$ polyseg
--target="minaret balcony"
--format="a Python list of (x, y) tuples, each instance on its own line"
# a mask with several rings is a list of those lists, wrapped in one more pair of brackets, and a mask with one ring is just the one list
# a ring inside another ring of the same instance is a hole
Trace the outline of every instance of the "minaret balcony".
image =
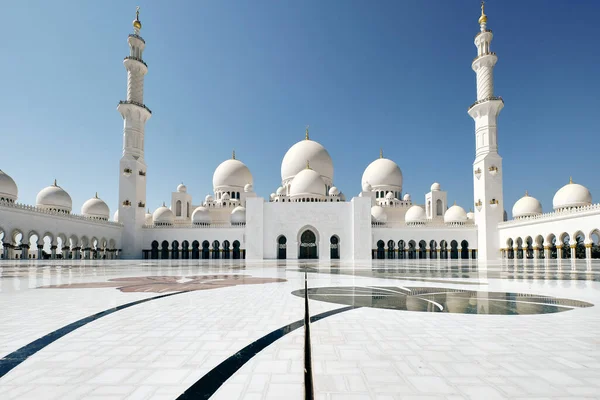
[[(479, 36), (485, 33), (493, 33), (492, 30), (488, 29), (483, 30), (485, 31), (481, 31), (477, 34), (476, 34), (474, 38), (476, 39)], [(130, 36), (132, 36), (131, 34)]]
[(119, 101), (119, 105), (129, 105), (127, 104), (135, 105), (144, 109), (150, 114), (152, 114), (151, 110), (145, 105), (141, 103), (133, 101), (121, 100), (123, 101)]
[(135, 38), (139, 40), (145, 44), (145, 40), (140, 36), (136, 34), (130, 34), (127, 36), (134, 38)]
[(474, 62), (479, 59), (484, 57), (487, 56), (491, 55), (496, 56), (496, 53), (494, 52), (487, 52), (489, 53), (482, 54), (474, 58), (473, 61)]
[(125, 59), (123, 60), (134, 60), (139, 62), (143, 64), (146, 68), (148, 67), (146, 63), (140, 58), (132, 56), (127, 56), (123, 58)]
[(476, 106), (476, 105), (489, 101), (499, 100), (500, 101), (504, 104), (502, 97), (498, 96), (491, 96), (477, 101), (472, 104), (469, 108), (469, 110)]

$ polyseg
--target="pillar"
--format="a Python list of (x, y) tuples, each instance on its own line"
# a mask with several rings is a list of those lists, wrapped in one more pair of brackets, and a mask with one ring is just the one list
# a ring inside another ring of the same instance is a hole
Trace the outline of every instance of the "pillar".
[(53, 242), (51, 246), (51, 259), (56, 259), (56, 254), (57, 244)]
[(426, 246), (425, 251), (426, 255), (425, 253), (426, 256), (425, 259), (430, 259), (430, 250), (431, 250), (430, 248)]
[(592, 257), (591, 253), (593, 244), (592, 243), (588, 243), (586, 244), (585, 245), (585, 258), (587, 259), (591, 259)]
[(44, 259), (43, 258), (43, 249), (44, 245), (42, 244), (37, 244), (37, 256), (38, 260)]
[(22, 249), (21, 255), (21, 259), (23, 259), (28, 260), (29, 256), (29, 251), (30, 245), (28, 244), (21, 244), (21, 251)]
[(551, 247), (549, 246), (544, 246), (544, 253), (546, 261), (551, 259)]
[(556, 245), (557, 251), (557, 259), (562, 259), (562, 249), (563, 245), (562, 244), (558, 244)]

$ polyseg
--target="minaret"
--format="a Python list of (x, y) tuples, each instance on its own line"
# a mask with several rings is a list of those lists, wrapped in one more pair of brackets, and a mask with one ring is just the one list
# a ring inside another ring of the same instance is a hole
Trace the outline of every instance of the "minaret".
[(480, 32), (475, 36), (474, 43), (477, 48), (477, 55), (472, 63), (472, 69), (476, 72), (477, 82), (477, 101), (469, 108), (468, 112), (475, 122), (476, 156), (473, 164), (474, 182), (475, 222), (478, 227), (478, 240), (477, 247), (479, 261), (488, 261), (500, 259), (500, 247), (498, 231), (498, 224), (503, 221), (503, 210), (502, 159), (498, 153), (497, 136), (497, 122), (498, 116), (504, 105), (502, 98), (494, 96), (493, 70), (497, 60), (496, 54), (490, 51), (490, 46), (493, 36), (492, 31), (487, 28), (487, 17), (484, 12), (484, 2), (481, 6), (481, 17), (479, 18)]
[(123, 150), (120, 162), (119, 189), (119, 222), (124, 224), (121, 247), (122, 258), (141, 258), (143, 246), (143, 235), (142, 228), (145, 222), (146, 182), (146, 166), (144, 158), (144, 137), (145, 123), (151, 117), (151, 112), (145, 105), (143, 99), (143, 92), (144, 78), (148, 70), (147, 66), (141, 57), (145, 47), (145, 40), (139, 35), (142, 25), (139, 19), (139, 6), (136, 12), (136, 18), (133, 22), (134, 33), (128, 35), (128, 42), (130, 49), (130, 54), (124, 59), (123, 63), (127, 71), (127, 99), (119, 102), (117, 109), (124, 119), (123, 138)]

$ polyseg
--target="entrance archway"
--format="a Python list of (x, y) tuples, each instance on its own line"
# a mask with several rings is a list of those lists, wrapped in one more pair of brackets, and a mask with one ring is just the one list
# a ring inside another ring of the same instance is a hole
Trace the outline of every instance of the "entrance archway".
[(308, 229), (301, 234), (300, 240), (299, 259), (318, 259), (318, 250), (317, 241), (315, 233), (312, 230)]
[(336, 235), (332, 235), (330, 239), (330, 259), (338, 259), (340, 258), (339, 247), (339, 239)]
[(282, 235), (277, 239), (278, 245), (278, 254), (277, 258), (280, 259), (286, 259), (287, 257), (287, 241), (286, 237)]

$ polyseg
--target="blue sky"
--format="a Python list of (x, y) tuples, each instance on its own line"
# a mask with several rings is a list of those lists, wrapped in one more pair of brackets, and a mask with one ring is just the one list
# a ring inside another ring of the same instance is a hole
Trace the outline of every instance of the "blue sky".
[[(304, 137), (304, 126), (311, 124), (311, 138), (325, 145), (334, 160), (335, 183), (349, 198), (359, 192), (363, 169), (382, 151), (401, 166), (404, 176), (404, 191), (420, 204), (433, 181), (440, 182), (450, 201), (472, 208), (472, 164), (474, 157), (474, 124), (466, 110), (476, 97), (475, 77), (470, 65), (476, 53), (472, 38), (478, 32), (479, 2), (475, 0), (287, 1), (145, 1), (113, 0), (101, 2), (54, 0), (10, 2), (3, 9), (0, 74), (4, 77), (0, 99), (2, 138), (0, 168), (13, 177), (19, 186), (19, 202), (34, 204), (36, 193), (55, 179), (72, 195), (75, 213), (97, 191), (114, 212), (117, 204), (119, 164), (122, 142), (122, 120), (115, 105), (126, 96), (126, 73), (122, 63), (137, 4), (141, 6), (142, 33), (147, 45), (144, 57), (149, 66), (145, 89), (145, 102), (154, 113), (146, 128), (147, 204), (152, 210), (161, 205), (183, 180), (197, 205), (212, 188), (212, 173), (220, 162), (230, 157), (232, 148), (253, 173), (256, 191), (265, 198), (280, 185), (280, 162), (288, 148)], [(572, 177), (600, 200), (600, 182), (595, 166), (600, 139), (597, 116), (600, 105), (600, 90), (597, 16), (600, 12), (600, 1), (491, 0), (487, 4), (488, 26), (495, 34), (492, 49), (500, 57), (495, 72), (496, 93), (506, 100), (499, 122), (499, 150), (503, 158), (505, 207), (508, 211), (525, 190), (542, 201), (544, 211), (550, 211), (553, 194)]]

